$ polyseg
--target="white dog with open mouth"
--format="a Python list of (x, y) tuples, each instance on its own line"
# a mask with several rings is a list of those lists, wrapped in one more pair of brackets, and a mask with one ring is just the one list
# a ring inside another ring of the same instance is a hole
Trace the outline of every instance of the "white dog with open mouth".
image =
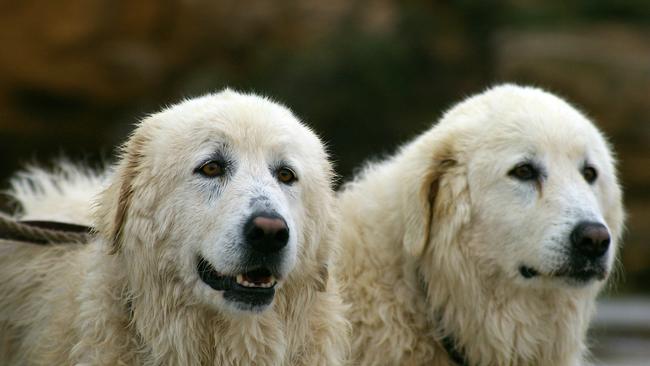
[[(93, 243), (45, 246), (9, 241), (0, 242), (0, 360), (2, 364), (57, 365), (71, 364), (106, 365), (337, 365), (345, 360), (347, 327), (335, 282), (327, 277), (336, 217), (331, 186), (332, 170), (320, 140), (283, 106), (259, 97), (226, 91), (216, 94), (188, 100), (144, 119), (124, 147), (122, 159), (111, 174), (108, 186), (97, 199), (96, 218), (97, 239)], [(53, 210), (33, 208), (34, 199), (43, 195), (42, 186), (49, 177), (32, 175), (40, 180), (31, 196), (24, 186), (17, 198), (29, 206), (28, 213), (47, 219), (60, 218)], [(85, 186), (102, 181), (67, 169), (71, 180), (57, 183), (58, 193), (71, 191), (70, 186)], [(53, 197), (51, 205), (61, 204), (65, 197)], [(70, 214), (81, 215), (86, 206)]]
[(349, 315), (353, 327), (352, 344), (354, 359), (361, 365), (581, 365), (586, 352), (585, 337), (597, 294), (611, 271), (623, 225), (624, 214), (613, 161), (606, 141), (589, 120), (562, 99), (536, 88), (502, 85), (463, 101), (448, 111), (437, 125), (406, 145), (391, 159), (369, 165), (361, 175), (345, 186), (340, 198), (342, 215), (342, 256), (335, 271), (342, 280), (345, 300), (351, 303)]

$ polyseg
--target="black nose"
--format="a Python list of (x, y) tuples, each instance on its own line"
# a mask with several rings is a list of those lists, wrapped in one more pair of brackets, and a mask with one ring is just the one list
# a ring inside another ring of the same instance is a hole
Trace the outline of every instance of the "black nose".
[(286, 246), (289, 238), (289, 230), (285, 220), (280, 216), (274, 213), (259, 213), (251, 216), (244, 226), (244, 236), (246, 243), (256, 251), (265, 254), (269, 254), (277, 252)]
[(580, 222), (574, 229), (571, 234), (571, 241), (574, 249), (579, 253), (590, 259), (596, 259), (604, 255), (608, 250), (610, 242), (610, 236), (608, 230), (603, 224), (592, 222)]

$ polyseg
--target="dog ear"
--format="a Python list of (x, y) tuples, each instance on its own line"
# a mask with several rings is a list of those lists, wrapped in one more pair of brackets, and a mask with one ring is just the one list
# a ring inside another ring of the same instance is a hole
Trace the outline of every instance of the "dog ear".
[[(441, 189), (446, 180), (446, 175), (456, 164), (450, 144), (440, 141), (433, 142), (429, 141), (417, 141), (410, 151), (406, 151), (405, 158), (403, 163), (407, 177), (407, 183), (403, 200), (404, 224), (403, 244), (408, 253), (416, 257), (421, 255), (430, 239), (432, 229), (438, 210), (435, 204), (440, 197)], [(427, 156), (428, 160), (422, 160), (422, 156)]]
[(134, 193), (133, 182), (138, 173), (138, 168), (142, 159), (144, 147), (148, 140), (137, 130), (122, 148), (122, 158), (115, 171), (113, 181), (106, 191), (103, 192), (99, 203), (98, 214), (99, 232), (110, 242), (110, 254), (114, 254), (120, 251), (122, 233)]

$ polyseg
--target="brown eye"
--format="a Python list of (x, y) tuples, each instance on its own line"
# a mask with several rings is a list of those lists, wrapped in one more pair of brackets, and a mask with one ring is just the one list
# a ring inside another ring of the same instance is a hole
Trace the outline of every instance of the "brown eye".
[(524, 181), (536, 180), (539, 176), (539, 172), (532, 164), (524, 163), (526, 164), (521, 164), (513, 168), (508, 174), (513, 177), (519, 180)]
[(598, 175), (596, 169), (588, 166), (588, 167), (583, 168), (582, 174), (584, 178), (587, 182), (591, 184), (592, 183), (596, 180)]
[(282, 183), (289, 185), (293, 183), (293, 182), (297, 180), (297, 178), (295, 174), (291, 169), (286, 167), (281, 167), (277, 172), (277, 179)]
[(199, 173), (206, 177), (212, 178), (213, 177), (217, 177), (223, 175), (225, 171), (223, 164), (215, 161), (210, 161), (205, 163), (198, 169)]

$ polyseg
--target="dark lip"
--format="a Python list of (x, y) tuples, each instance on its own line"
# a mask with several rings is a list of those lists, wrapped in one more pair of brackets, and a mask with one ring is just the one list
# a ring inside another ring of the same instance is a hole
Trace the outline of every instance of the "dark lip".
[(563, 278), (567, 279), (578, 284), (586, 283), (594, 279), (601, 281), (607, 277), (607, 270), (602, 266), (592, 266), (580, 268), (573, 268), (569, 267), (561, 269), (552, 273), (547, 274), (543, 274), (534, 268), (526, 265), (521, 265), (519, 268), (519, 272), (525, 279), (529, 279), (540, 276)]
[[(252, 294), (258, 293), (261, 294), (274, 294), (276, 284), (267, 288), (255, 288), (245, 287), (237, 283), (236, 276), (225, 275), (217, 272), (207, 260), (200, 256), (198, 257), (197, 264), (197, 271), (201, 280), (216, 291), (233, 291)], [(248, 273), (262, 269), (263, 270), (267, 269), (260, 267), (255, 268), (248, 268), (242, 273)], [(267, 270), (270, 275), (272, 272)]]
[(560, 277), (567, 278), (578, 283), (585, 283), (595, 279), (600, 281), (604, 280), (607, 276), (607, 272), (604, 268), (600, 267), (592, 268), (570, 269), (562, 270), (553, 274), (556, 277)]

